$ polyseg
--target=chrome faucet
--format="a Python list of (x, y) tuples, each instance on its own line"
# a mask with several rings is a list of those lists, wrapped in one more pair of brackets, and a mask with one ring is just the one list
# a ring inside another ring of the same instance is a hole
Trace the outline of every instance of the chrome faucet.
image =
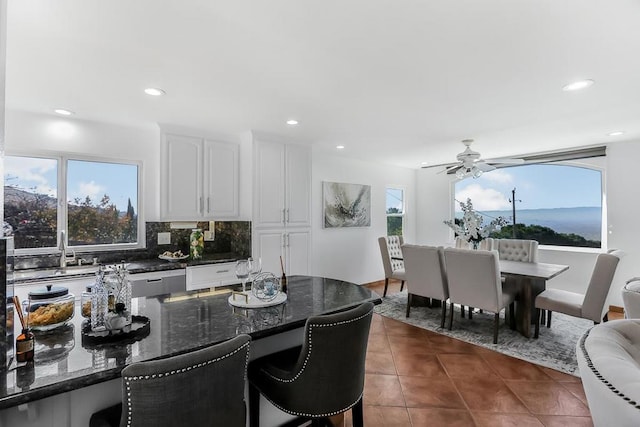
[(70, 263), (76, 263), (75, 251), (71, 250), (71, 256), (67, 256), (67, 251), (65, 233), (63, 229), (60, 233), (59, 251), (61, 251), (60, 260), (60, 267), (62, 268), (66, 267)]

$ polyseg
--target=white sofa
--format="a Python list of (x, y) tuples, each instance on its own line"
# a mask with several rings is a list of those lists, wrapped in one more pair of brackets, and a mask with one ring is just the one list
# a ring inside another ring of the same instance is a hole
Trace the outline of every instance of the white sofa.
[(635, 427), (640, 426), (640, 319), (626, 319), (607, 322), (595, 326), (587, 331), (578, 342), (576, 350), (578, 363), (593, 422), (596, 427), (603, 426)]

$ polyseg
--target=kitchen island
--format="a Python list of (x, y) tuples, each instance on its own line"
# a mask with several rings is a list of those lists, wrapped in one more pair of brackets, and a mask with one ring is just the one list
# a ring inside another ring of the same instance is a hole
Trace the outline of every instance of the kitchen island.
[(300, 344), (302, 340), (301, 332), (307, 317), (331, 313), (354, 307), (365, 301), (380, 303), (380, 297), (366, 288), (347, 282), (319, 277), (293, 276), (288, 279), (288, 299), (286, 303), (268, 308), (246, 310), (231, 307), (228, 302), (229, 290), (189, 292), (133, 299), (133, 313), (150, 318), (150, 333), (136, 341), (98, 345), (83, 344), (82, 321), (79, 305), (71, 324), (48, 333), (38, 334), (34, 369), (13, 366), (0, 374), (0, 420), (5, 426), (18, 422), (24, 425), (51, 425), (51, 417), (58, 420), (53, 425), (88, 426), (88, 416), (97, 410), (114, 403), (120, 399), (120, 371), (128, 364), (187, 352), (226, 340), (240, 333), (248, 333), (252, 338), (251, 359)]

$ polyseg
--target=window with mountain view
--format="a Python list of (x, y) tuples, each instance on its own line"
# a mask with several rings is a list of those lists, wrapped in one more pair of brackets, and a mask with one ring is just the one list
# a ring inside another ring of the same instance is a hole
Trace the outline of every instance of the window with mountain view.
[(404, 192), (402, 189), (392, 188), (386, 188), (386, 205), (387, 227), (387, 236), (397, 235), (401, 236), (403, 233), (404, 207)]
[[(16, 249), (44, 251), (57, 248), (60, 231), (66, 230), (69, 247), (107, 246), (138, 243), (138, 165), (59, 158), (48, 158), (5, 156), (5, 202), (5, 231), (13, 234)], [(62, 205), (58, 200), (67, 200)]]
[[(492, 233), (491, 237), (504, 238), (533, 239), (544, 245), (584, 247), (600, 248), (602, 236), (602, 175), (600, 170), (563, 164), (535, 164), (498, 169), (485, 173), (479, 179), (466, 179), (455, 183), (456, 219), (461, 216), (459, 203), (471, 199), (474, 209), (483, 215), (485, 224), (500, 216), (505, 218), (507, 225), (501, 227), (499, 231)], [(515, 206), (515, 220), (512, 214)]]

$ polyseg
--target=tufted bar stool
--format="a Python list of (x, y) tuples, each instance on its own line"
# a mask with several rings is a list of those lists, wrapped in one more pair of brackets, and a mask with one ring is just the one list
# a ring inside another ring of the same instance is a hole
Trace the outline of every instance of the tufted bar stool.
[(130, 427), (143, 426), (166, 427), (183, 425), (187, 426), (216, 425), (236, 427), (246, 426), (245, 383), (251, 338), (247, 335), (239, 335), (233, 339), (202, 349), (163, 359), (140, 362), (129, 365), (122, 370), (123, 388), (123, 403), (103, 410), (92, 415), (89, 427), (125, 426)]
[(385, 274), (385, 285), (383, 293), (383, 296), (386, 296), (389, 279), (394, 279), (401, 280), (401, 292), (403, 289), (406, 278), (405, 273), (402, 250), (401, 248), (404, 243), (402, 236), (387, 236), (378, 238)]
[(353, 427), (363, 426), (363, 394), (365, 374), (365, 359), (369, 332), (373, 311), (373, 303), (367, 302), (355, 308), (334, 314), (310, 317), (305, 324), (305, 338), (302, 346), (260, 358), (250, 363), (248, 376), (250, 386), (249, 393), (250, 423), (251, 427), (258, 427), (260, 416), (260, 394), (282, 411), (298, 417), (303, 421), (312, 420), (312, 425), (318, 426), (329, 417), (352, 409)]

